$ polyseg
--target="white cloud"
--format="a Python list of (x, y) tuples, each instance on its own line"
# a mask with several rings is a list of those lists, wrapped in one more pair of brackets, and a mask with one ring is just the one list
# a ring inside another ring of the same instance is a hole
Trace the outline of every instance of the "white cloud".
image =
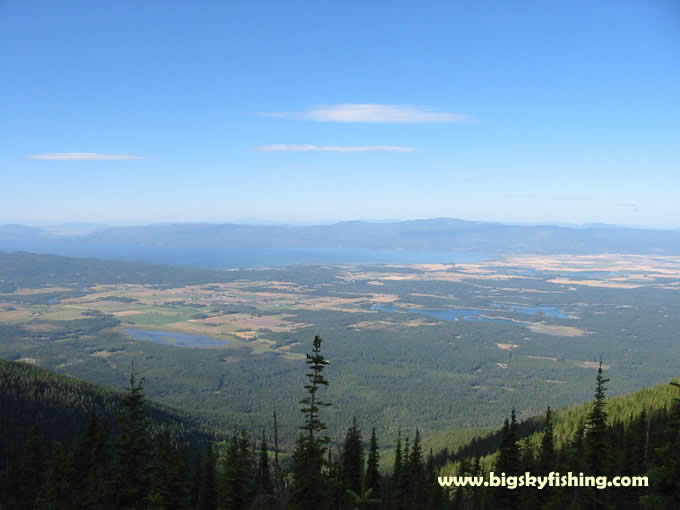
[(320, 106), (301, 112), (287, 112), (271, 113), (266, 115), (281, 118), (290, 118), (322, 122), (357, 123), (437, 123), (468, 122), (472, 120), (464, 114), (449, 112), (440, 112), (435, 110), (406, 105), (356, 104), (337, 104), (339, 105)]
[(72, 152), (68, 153), (57, 153), (27, 156), (27, 159), (40, 160), (136, 160), (145, 159), (144, 157), (128, 155), (114, 155), (93, 153), (77, 152)]
[(368, 146), (330, 146), (308, 145), (296, 145), (278, 144), (276, 145), (265, 145), (256, 147), (256, 150), (261, 152), (294, 151), (310, 152), (314, 151), (329, 152), (413, 152), (415, 149), (407, 147), (384, 145)]

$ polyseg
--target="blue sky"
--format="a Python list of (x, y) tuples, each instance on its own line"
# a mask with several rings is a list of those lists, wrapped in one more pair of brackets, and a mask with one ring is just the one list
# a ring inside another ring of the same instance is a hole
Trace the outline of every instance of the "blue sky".
[(0, 222), (40, 224), (76, 221), (129, 224), (175, 221), (261, 221), (312, 223), (354, 219), (398, 219), (444, 217), (522, 223), (574, 223), (595, 222), (680, 228), (680, 6), (674, 0), (622, 1), (412, 2), (172, 2), (51, 2), (7, 0), (0, 5), (0, 119)]

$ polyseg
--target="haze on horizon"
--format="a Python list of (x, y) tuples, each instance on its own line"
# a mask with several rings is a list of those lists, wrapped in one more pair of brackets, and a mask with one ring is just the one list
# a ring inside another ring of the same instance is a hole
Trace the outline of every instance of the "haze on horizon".
[(162, 221), (154, 222), (134, 221), (114, 223), (75, 221), (66, 221), (58, 222), (52, 221), (30, 222), (17, 221), (4, 223), (0, 223), (0, 227), (28, 227), (41, 229), (55, 235), (77, 236), (110, 229), (136, 227), (147, 228), (165, 225), (169, 226), (230, 225), (288, 227), (311, 227), (339, 225), (345, 223), (387, 224), (449, 220), (491, 225), (498, 225), (528, 227), (563, 227), (576, 229), (596, 227), (653, 230), (680, 230), (680, 227), (661, 227), (645, 225), (605, 223), (597, 222), (569, 223), (556, 221), (552, 222), (513, 222), (495, 221), (461, 218), (440, 217), (432, 218), (404, 218), (382, 219), (363, 218), (320, 221), (281, 221), (252, 218), (238, 218), (234, 220), (216, 221)]
[(0, 124), (0, 224), (52, 225), (73, 222), (132, 225), (175, 222), (321, 224), (350, 220), (400, 220), (444, 217), (512, 224), (607, 224), (664, 228), (680, 228), (680, 123), (680, 69), (676, 64), (680, 41), (680, 10), (672, 0), (624, 4), (613, 0), (559, 4), (478, 2), (467, 7), (438, 1), (427, 4), (345, 2), (332, 5), (234, 2), (176, 6), (152, 2), (144, 9), (129, 0), (106, 5), (76, 0), (58, 3), (6, 2), (0, 17), (1, 66), (13, 78), (0, 83), (4, 122)]

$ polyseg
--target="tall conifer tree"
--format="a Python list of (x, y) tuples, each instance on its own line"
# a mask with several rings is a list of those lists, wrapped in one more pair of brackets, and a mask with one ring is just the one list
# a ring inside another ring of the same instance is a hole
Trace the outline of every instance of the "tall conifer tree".
[(390, 507), (397, 509), (401, 503), (400, 483), (403, 466), (403, 454), (401, 436), (401, 432), (399, 429), (395, 449), (395, 455), (392, 473), (392, 475), (389, 486), (390, 489), (389, 494)]
[(201, 467), (200, 484), (198, 491), (198, 510), (216, 510), (217, 506), (217, 485), (216, 462), (215, 454), (213, 448), (212, 443), (208, 443), (207, 451)]
[(31, 429), (28, 435), (20, 462), (19, 476), (16, 489), (14, 496), (16, 498), (15, 507), (20, 510), (32, 510), (35, 500), (43, 485), (46, 473), (47, 451), (46, 442), (41, 429), (39, 425), (35, 424)]
[[(345, 491), (350, 490), (357, 494), (361, 494), (362, 484), (363, 451), (361, 433), (355, 416), (352, 425), (347, 431), (343, 447), (342, 458), (342, 484)], [(347, 494), (345, 507), (350, 510), (353, 506), (353, 499)]]
[(151, 474), (147, 510), (181, 510), (187, 507), (189, 499), (189, 479), (186, 467), (186, 461), (180, 451), (173, 444), (169, 429), (163, 429), (156, 439), (156, 448), (151, 460), (150, 469)]
[(398, 510), (407, 509), (412, 487), (410, 475), (410, 464), (409, 460), (410, 456), (410, 442), (408, 437), (406, 437), (404, 443), (401, 455), (401, 467), (398, 476), (395, 475), (395, 504), (394, 508)]
[[(674, 398), (672, 406), (665, 431), (665, 440), (663, 445), (655, 451), (657, 460), (651, 467), (648, 473), (650, 485), (650, 493), (641, 499), (646, 510), (660, 510), (670, 508), (680, 508), (680, 398)], [(680, 389), (680, 385), (676, 382), (670, 382), (674, 386)]]
[(425, 470), (423, 454), (419, 429), (416, 428), (415, 436), (412, 444), (407, 463), (408, 467), (406, 471), (408, 473), (409, 495), (407, 500), (409, 504), (409, 508), (417, 508), (423, 506), (427, 498), (425, 487)]
[[(516, 421), (515, 412), (513, 408), (510, 422), (506, 417), (501, 433), (501, 443), (496, 464), (496, 475), (500, 477), (503, 473), (507, 476), (516, 474), (519, 470), (519, 447), (517, 442), (516, 429)], [(518, 492), (505, 487), (500, 487), (495, 490), (496, 507), (511, 510), (519, 508)]]
[(229, 510), (243, 508), (248, 508), (253, 498), (253, 488), (254, 474), (252, 453), (249, 449), (249, 441), (246, 433), (243, 429), (240, 434), (235, 432), (231, 438), (222, 461), (222, 483), (220, 493), (220, 499), (224, 507)]
[(120, 433), (117, 445), (116, 502), (117, 508), (141, 510), (145, 507), (148, 488), (148, 464), (150, 453), (148, 438), (149, 421), (146, 413), (145, 398), (143, 389), (144, 377), (138, 380), (132, 364), (128, 389), (123, 401), (123, 407), (119, 419)]
[(321, 353), (322, 338), (318, 335), (314, 338), (312, 354), (307, 354), (306, 361), (309, 370), (306, 375), (308, 382), (304, 387), (309, 396), (299, 402), (302, 406), (301, 411), (305, 417), (305, 422), (300, 428), (302, 432), (296, 443), (296, 447), (293, 456), (293, 475), (294, 479), (290, 502), (293, 509), (304, 510), (315, 508), (325, 508), (322, 469), (324, 453), (328, 439), (319, 435), (326, 429), (326, 425), (320, 420), (319, 415), (320, 408), (332, 405), (319, 399), (318, 392), (321, 388), (327, 386), (328, 382), (323, 375), (323, 371), (329, 363)]
[(67, 509), (71, 507), (71, 491), (69, 483), (68, 470), (69, 459), (67, 451), (61, 443), (57, 443), (53, 445), (51, 458), (47, 464), (46, 478), (35, 505), (35, 510), (52, 510)]
[(273, 491), (273, 484), (269, 460), (268, 447), (264, 431), (263, 429), (258, 455), (256, 481), (256, 492), (258, 496), (267, 495), (271, 495)]
[[(608, 415), (606, 409), (606, 383), (610, 380), (603, 375), (602, 361), (600, 361), (596, 377), (596, 387), (592, 407), (586, 421), (586, 431), (585, 440), (587, 464), (590, 475), (595, 476), (608, 475), (610, 466), (609, 431), (607, 424)], [(590, 507), (594, 510), (604, 510), (607, 506), (607, 491), (592, 489), (586, 492)]]
[(543, 431), (538, 458), (538, 466), (537, 466), (539, 474), (546, 475), (552, 471), (556, 471), (555, 466), (556, 458), (555, 458), (554, 435), (554, 431), (552, 419), (552, 413), (550, 407), (548, 406), (545, 417)]
[[(558, 472), (557, 459), (554, 442), (554, 431), (551, 408), (548, 406), (545, 416), (544, 422), (544, 426), (539, 449), (537, 463), (537, 473), (542, 476), (548, 476), (550, 472)], [(533, 495), (541, 507), (550, 508), (555, 490), (554, 492), (551, 487), (547, 486), (541, 490), (537, 491), (533, 489), (528, 489), (535, 494), (529, 494), (530, 498)]]
[(606, 388), (605, 384), (610, 380), (603, 375), (602, 361), (600, 361), (596, 378), (596, 387), (592, 407), (586, 421), (586, 450), (588, 462), (588, 467), (592, 475), (603, 475), (608, 473), (609, 441), (607, 422), (608, 414), (606, 410)]
[(367, 461), (365, 480), (365, 487), (373, 489), (373, 495), (377, 498), (381, 498), (382, 496), (381, 478), (379, 470), (380, 455), (378, 449), (378, 444), (375, 429), (373, 426), (372, 430)]

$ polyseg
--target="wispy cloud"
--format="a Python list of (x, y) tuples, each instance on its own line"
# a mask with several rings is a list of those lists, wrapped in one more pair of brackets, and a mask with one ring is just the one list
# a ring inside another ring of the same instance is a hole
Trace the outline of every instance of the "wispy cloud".
[(426, 108), (407, 105), (358, 104), (336, 104), (338, 105), (320, 106), (301, 112), (286, 112), (270, 113), (265, 115), (280, 118), (286, 118), (308, 120), (319, 122), (355, 123), (439, 123), (468, 122), (472, 121), (468, 116), (460, 113), (442, 112)]
[(330, 146), (308, 145), (296, 145), (279, 144), (275, 145), (265, 145), (256, 147), (256, 150), (262, 152), (279, 152), (277, 151), (290, 152), (296, 151), (309, 152), (315, 151), (326, 152), (414, 152), (415, 148), (406, 147), (385, 145), (367, 146)]
[(136, 160), (145, 159), (145, 157), (129, 155), (118, 155), (104, 154), (80, 152), (71, 152), (69, 153), (56, 153), (36, 155), (27, 156), (27, 159), (40, 160)]

